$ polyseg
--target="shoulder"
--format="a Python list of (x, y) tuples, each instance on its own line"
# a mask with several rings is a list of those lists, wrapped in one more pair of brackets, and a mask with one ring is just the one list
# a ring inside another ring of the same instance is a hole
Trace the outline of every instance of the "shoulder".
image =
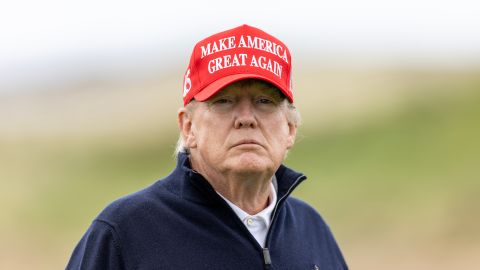
[(286, 201), (286, 209), (299, 224), (303, 224), (308, 227), (314, 227), (318, 229), (327, 229), (327, 225), (325, 221), (319, 212), (313, 207), (304, 201), (293, 197), (289, 197)]
[(316, 209), (304, 201), (294, 197), (290, 197), (286, 200), (286, 204), (293, 210), (299, 214), (304, 215), (308, 215), (317, 218), (322, 219), (321, 215), (320, 215)]
[(99, 221), (108, 224), (113, 227), (117, 227), (119, 225), (127, 223), (133, 219), (141, 217), (145, 217), (146, 214), (151, 213), (152, 208), (153, 209), (161, 208), (167, 198), (173, 195), (164, 188), (163, 180), (159, 180), (150, 186), (134, 193), (124, 196), (112, 202), (105, 207), (96, 218), (95, 221)]
[(332, 232), (329, 226), (315, 209), (304, 201), (291, 197), (287, 198), (287, 209), (289, 209), (288, 213), (295, 224), (295, 228), (301, 228), (299, 231), (311, 237), (322, 240), (320, 242), (334, 255), (341, 264), (344, 270), (349, 268), (346, 265), (345, 261)]

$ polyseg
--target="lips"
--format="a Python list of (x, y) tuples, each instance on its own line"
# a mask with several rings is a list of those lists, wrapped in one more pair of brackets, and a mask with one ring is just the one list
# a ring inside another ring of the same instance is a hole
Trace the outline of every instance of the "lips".
[(234, 147), (242, 145), (247, 145), (252, 144), (262, 146), (258, 141), (249, 139), (245, 139), (247, 140), (242, 140), (234, 144), (232, 147)]

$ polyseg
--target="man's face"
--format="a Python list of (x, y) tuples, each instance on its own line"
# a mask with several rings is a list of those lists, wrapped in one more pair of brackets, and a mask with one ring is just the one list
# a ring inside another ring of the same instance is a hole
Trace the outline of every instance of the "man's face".
[(226, 87), (205, 102), (198, 102), (189, 120), (180, 125), (186, 141), (186, 145), (190, 150), (192, 161), (197, 170), (213, 172), (219, 174), (233, 173), (247, 175), (253, 175), (263, 173), (272, 175), (280, 165), (287, 151), (293, 144), (296, 132), (296, 125), (287, 122), (287, 108), (286, 103), (278, 90), (265, 83), (257, 81), (249, 81), (248, 83), (242, 82), (234, 83)]

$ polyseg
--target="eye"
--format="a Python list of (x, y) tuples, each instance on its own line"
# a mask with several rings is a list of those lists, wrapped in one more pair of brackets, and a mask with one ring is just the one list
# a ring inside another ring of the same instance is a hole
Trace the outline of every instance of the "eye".
[(233, 101), (227, 98), (221, 98), (217, 99), (212, 103), (217, 104), (225, 104), (232, 103)]
[(274, 104), (274, 100), (270, 98), (262, 97), (257, 99), (257, 103), (262, 104)]

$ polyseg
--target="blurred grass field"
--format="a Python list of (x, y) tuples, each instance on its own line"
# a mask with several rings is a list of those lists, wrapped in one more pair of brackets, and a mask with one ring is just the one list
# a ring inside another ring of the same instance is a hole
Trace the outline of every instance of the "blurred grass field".
[[(480, 265), (476, 258), (480, 251), (480, 154), (480, 72), (474, 70), (458, 72), (450, 71), (320, 71), (304, 68), (296, 78), (297, 105), (305, 119), (296, 144), (285, 163), (309, 177), (293, 194), (316, 206), (331, 226), (352, 269), (477, 269)], [(171, 90), (179, 88), (176, 76), (129, 86), (104, 86), (93, 90), (80, 87), (68, 93), (37, 94), (37, 97), (0, 98), (0, 132), (0, 179), (2, 214), (0, 218), (0, 269), (63, 269), (75, 245), (98, 212), (114, 199), (147, 186), (168, 173), (174, 165), (173, 152), (177, 136), (175, 123), (176, 109), (180, 105), (179, 94)]]

